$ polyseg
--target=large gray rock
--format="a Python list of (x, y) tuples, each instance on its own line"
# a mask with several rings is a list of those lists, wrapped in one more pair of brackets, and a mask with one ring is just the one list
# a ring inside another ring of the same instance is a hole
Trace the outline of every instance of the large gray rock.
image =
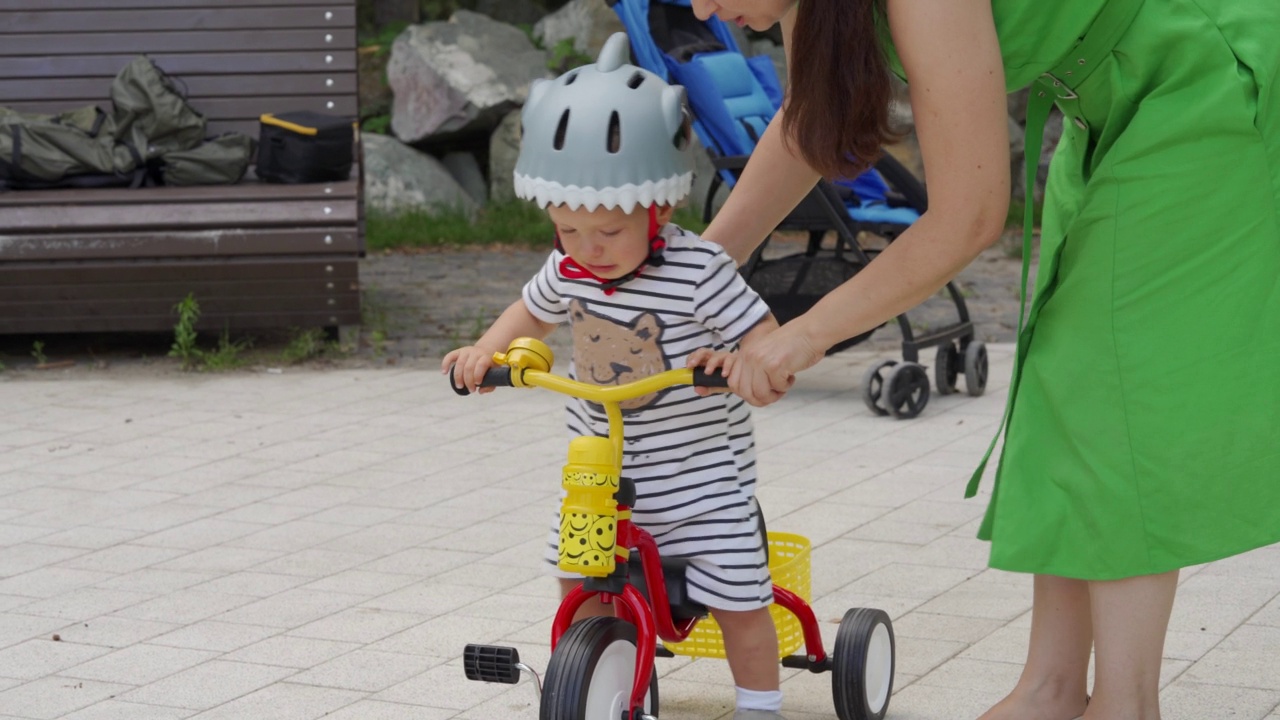
[(537, 49), (522, 31), (473, 12), (459, 10), (448, 22), (436, 22), (410, 26), (395, 40), (387, 70), (388, 81), (394, 93), (391, 128), (395, 135), (407, 143), (417, 143), (429, 139), (440, 140), (472, 133), (488, 133), (512, 109), (524, 103), (532, 80), (548, 76), (545, 53)]
[(473, 154), (466, 152), (452, 152), (445, 155), (440, 159), (451, 175), (476, 202), (482, 206), (487, 202), (488, 188), (480, 164)]
[(505, 117), (490, 137), (489, 154), (489, 172), (490, 186), (489, 197), (496, 202), (514, 200), (515, 196), (513, 184), (513, 174), (519, 151), (521, 110), (513, 110)]
[(624, 27), (612, 9), (607, 6), (605, 0), (571, 0), (557, 11), (541, 19), (533, 28), (533, 33), (546, 48), (553, 48), (561, 41), (572, 37), (576, 51), (595, 59), (609, 36), (616, 32), (624, 31)]
[(416, 210), (436, 210), (457, 207), (473, 217), (478, 208), (477, 202), (453, 179), (445, 165), (433, 157), (407, 146), (392, 137), (362, 132), (361, 137), (364, 153), (364, 191), (366, 204), (372, 209), (392, 213)]

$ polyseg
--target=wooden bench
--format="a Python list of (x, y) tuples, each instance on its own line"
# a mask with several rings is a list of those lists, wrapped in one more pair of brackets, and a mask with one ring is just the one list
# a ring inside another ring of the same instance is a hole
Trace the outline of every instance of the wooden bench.
[[(257, 182), (252, 174), (238, 185), (168, 188), (20, 191), (0, 193), (0, 334), (170, 330), (176, 322), (175, 305), (192, 292), (203, 311), (198, 327), (208, 330), (356, 325), (360, 320), (358, 260), (364, 253), (359, 149), (351, 179), (334, 183), (282, 185)], [(134, 58), (144, 53), (187, 88), (190, 104), (208, 118), (210, 135), (234, 130), (257, 137), (260, 114), (305, 110), (357, 117), (356, 19), (355, 0), (5, 0), (0, 5), (0, 105), (28, 112), (60, 111), (95, 103), (110, 110), (109, 89), (113, 77)]]

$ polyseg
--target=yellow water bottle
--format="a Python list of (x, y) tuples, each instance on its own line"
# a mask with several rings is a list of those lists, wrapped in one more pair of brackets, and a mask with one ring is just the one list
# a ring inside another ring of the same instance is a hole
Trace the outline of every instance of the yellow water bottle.
[(613, 444), (607, 437), (578, 437), (571, 440), (568, 455), (568, 463), (563, 467), (562, 485), (566, 492), (561, 511), (558, 567), (564, 571), (595, 577), (606, 577), (615, 570), (617, 503), (614, 496), (620, 486)]

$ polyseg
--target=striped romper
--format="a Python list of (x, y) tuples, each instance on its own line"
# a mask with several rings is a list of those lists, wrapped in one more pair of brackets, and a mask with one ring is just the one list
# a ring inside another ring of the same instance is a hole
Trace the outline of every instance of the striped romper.
[[(738, 611), (757, 609), (772, 603), (772, 587), (753, 498), (757, 471), (750, 411), (739, 397), (720, 393), (701, 398), (687, 385), (622, 403), (625, 429), (623, 475), (634, 481), (638, 492), (632, 520), (653, 535), (664, 557), (688, 557), (688, 597), (711, 608)], [(570, 323), (574, 347), (569, 377), (599, 385), (618, 385), (685, 365), (687, 356), (697, 348), (730, 349), (770, 311), (737, 272), (735, 264), (720, 247), (670, 223), (660, 231), (666, 242), (662, 264), (646, 266), (641, 274), (607, 294), (596, 280), (566, 279), (557, 271), (564, 254), (554, 250), (541, 272), (524, 287), (523, 298), (532, 315), (546, 323)], [(567, 425), (574, 435), (607, 436), (607, 420), (601, 407), (572, 397), (567, 403)], [(558, 509), (550, 530), (546, 559), (557, 577), (572, 578), (557, 568), (560, 524)]]

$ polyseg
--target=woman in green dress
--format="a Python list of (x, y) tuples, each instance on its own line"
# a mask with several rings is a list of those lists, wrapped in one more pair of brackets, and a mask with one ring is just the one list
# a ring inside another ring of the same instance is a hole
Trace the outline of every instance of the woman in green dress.
[[(762, 138), (742, 177), (706, 235), (742, 261), (822, 176), (850, 175), (890, 137), (888, 73), (899, 72), (907, 81), (929, 188), (929, 210), (866, 269), (749, 351), (727, 360), (732, 388), (755, 405), (774, 401), (835, 342), (869, 330), (931, 296), (1001, 235), (1011, 188), (1005, 92), (1032, 85), (1028, 130), (1034, 163), (1041, 117), (1055, 100), (1068, 118), (1048, 178), (1035, 297), (1021, 331), (1005, 422), (1006, 438), (981, 536), (991, 541), (991, 566), (1035, 575), (1030, 648), (1020, 682), (982, 720), (1149, 720), (1159, 718), (1159, 668), (1179, 570), (1280, 541), (1280, 163), (1280, 3), (1275, 0), (952, 0), (932, 3), (887, 0), (693, 0), (694, 12), (763, 30), (781, 21), (790, 67), (788, 102)], [(1091, 648), (1096, 650), (1096, 679), (1086, 711), (1086, 677)]]

